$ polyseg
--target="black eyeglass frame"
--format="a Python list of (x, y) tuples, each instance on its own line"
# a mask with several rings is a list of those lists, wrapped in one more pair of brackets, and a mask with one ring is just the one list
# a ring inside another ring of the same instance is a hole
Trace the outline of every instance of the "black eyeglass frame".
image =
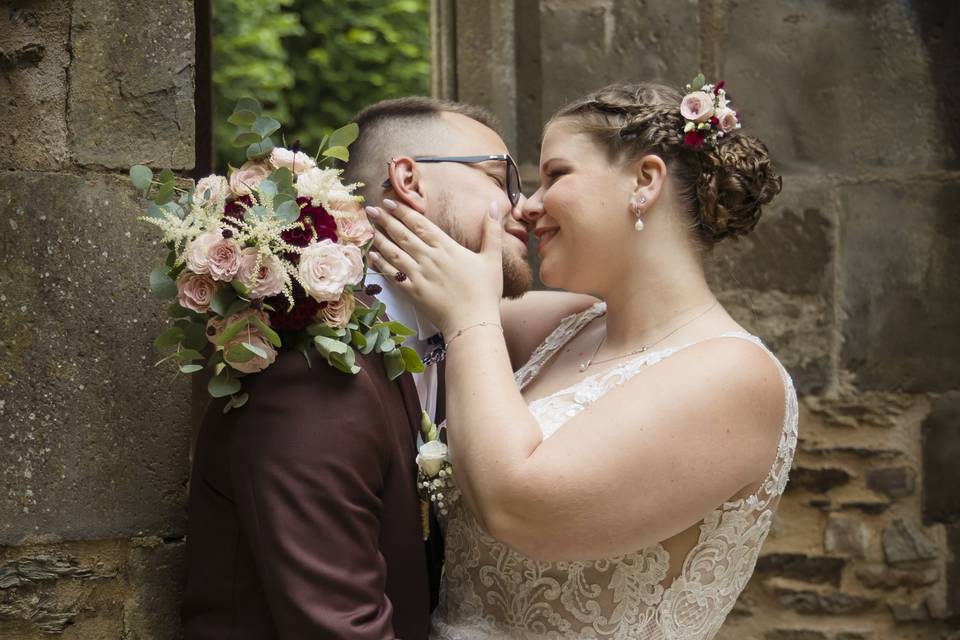
[[(419, 156), (412, 159), (418, 162), (433, 163), (451, 162), (465, 164), (476, 164), (491, 161), (504, 161), (506, 165), (506, 179), (504, 188), (512, 207), (516, 206), (522, 193), (522, 183), (516, 161), (508, 154), (494, 154), (490, 155), (454, 156)], [(382, 188), (388, 188), (390, 184), (389, 178), (382, 183)]]

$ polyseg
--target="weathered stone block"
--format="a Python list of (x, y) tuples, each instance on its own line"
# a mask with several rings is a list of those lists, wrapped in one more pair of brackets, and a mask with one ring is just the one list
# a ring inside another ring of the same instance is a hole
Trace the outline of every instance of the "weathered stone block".
[(839, 587), (843, 568), (845, 564), (844, 559), (812, 556), (800, 554), (781, 553), (762, 555), (758, 558), (755, 570), (758, 574), (774, 575), (779, 577), (820, 584), (827, 583)]
[(833, 467), (818, 468), (802, 467), (797, 467), (790, 470), (790, 481), (787, 488), (787, 492), (801, 489), (815, 493), (825, 493), (831, 489), (848, 484), (852, 478), (851, 474), (844, 469)]
[(733, 316), (747, 328), (765, 340), (789, 370), (799, 393), (808, 394), (821, 391), (830, 383), (832, 372), (831, 357), (833, 311), (834, 227), (832, 220), (836, 213), (826, 190), (820, 185), (807, 181), (787, 182), (784, 190), (764, 214), (754, 232), (733, 242), (720, 243), (704, 261), (709, 282)]
[[(747, 126), (769, 145), (775, 158), (792, 171), (847, 173), (879, 167), (939, 168), (958, 164), (957, 150), (944, 143), (936, 88), (923, 37), (908, 2), (897, 0), (848, 0), (843, 2), (798, 0), (786, 0), (774, 3), (728, 2), (722, 76), (727, 82), (733, 106), (740, 111)], [(896, 153), (891, 153), (890, 131), (897, 131)], [(872, 53), (852, 56), (854, 51)]]
[(173, 537), (183, 533), (190, 433), (188, 381), (152, 367), (158, 357), (151, 340), (162, 328), (166, 305), (148, 295), (147, 274), (162, 258), (152, 229), (134, 218), (142, 209), (127, 178), (9, 172), (0, 175), (0, 303), (5, 311), (0, 316), (0, 482), (0, 545), (43, 539), (97, 539), (148, 534)]
[(805, 406), (814, 414), (828, 425), (843, 428), (871, 427), (878, 428), (892, 428), (897, 426), (902, 415), (916, 403), (916, 397), (904, 394), (895, 394), (887, 392), (864, 392), (842, 388), (838, 394), (829, 396), (810, 396), (804, 399)]
[(894, 618), (897, 622), (914, 622), (926, 620), (930, 618), (925, 602), (918, 602), (916, 603), (890, 603), (888, 606)]
[(70, 68), (69, 121), (74, 157), (78, 163), (125, 169), (137, 163), (180, 169), (194, 166), (194, 61), (195, 39), (193, 3), (183, 0), (155, 3), (144, 0), (105, 3), (94, 0), (78, 0), (74, 5), (72, 36), (73, 60)]
[(888, 563), (895, 564), (920, 560), (928, 560), (937, 558), (939, 554), (938, 548), (926, 535), (916, 523), (898, 518), (885, 528), (882, 535), (883, 546), (886, 559)]
[(933, 401), (930, 414), (923, 423), (923, 506), (925, 522), (960, 523), (960, 473), (957, 468), (960, 463), (960, 392), (945, 394)]
[(869, 489), (879, 492), (894, 498), (905, 497), (913, 494), (915, 482), (915, 471), (908, 467), (890, 467), (892, 468), (870, 469), (866, 475), (866, 484)]
[(824, 631), (805, 629), (774, 629), (766, 632), (764, 636), (765, 640), (829, 640), (829, 636)]
[[(956, 203), (960, 197), (960, 183), (946, 184), (912, 182), (909, 186), (881, 183), (848, 186), (840, 189), (843, 212), (841, 223), (841, 273), (844, 309), (842, 362), (845, 369), (854, 373), (858, 389), (919, 391), (924, 392), (954, 389), (957, 363), (960, 359), (960, 332), (956, 331), (956, 320), (960, 315), (960, 218), (956, 214)], [(904, 224), (904, 203), (909, 203), (909, 224)]]
[(824, 533), (824, 548), (828, 553), (860, 558), (865, 556), (869, 542), (869, 533), (865, 524), (858, 518), (834, 513), (829, 516)]
[(775, 596), (781, 605), (803, 614), (849, 614), (862, 613), (874, 609), (877, 604), (876, 599), (860, 596), (839, 591), (833, 591), (825, 592), (778, 587), (773, 590)]
[(700, 43), (695, 25), (698, 19), (696, 3), (678, 3), (667, 0), (652, 0), (644, 3), (643, 10), (638, 12), (636, 3), (629, 0), (542, 0), (540, 15), (541, 51), (543, 80), (542, 117), (544, 121), (557, 109), (572, 100), (616, 80), (631, 79), (659, 79), (679, 87), (690, 81), (698, 68)]
[(70, 63), (69, 36), (70, 4), (53, 0), (19, 1), (5, 3), (0, 20), (0, 129), (0, 145), (3, 149), (0, 159), (0, 168), (57, 169), (69, 161), (66, 118), (67, 88), (67, 68)]
[(162, 544), (160, 540), (155, 540), (144, 546), (134, 547), (130, 553), (129, 579), (134, 588), (124, 603), (124, 637), (130, 640), (152, 640), (156, 639), (173, 640), (181, 636), (179, 611), (180, 596), (184, 587), (185, 565), (185, 548), (182, 542)]
[(871, 566), (861, 568), (856, 571), (856, 578), (866, 587), (874, 589), (892, 590), (901, 587), (916, 588), (933, 584), (939, 579), (940, 573), (936, 566), (924, 567), (913, 570), (894, 569), (882, 566)]

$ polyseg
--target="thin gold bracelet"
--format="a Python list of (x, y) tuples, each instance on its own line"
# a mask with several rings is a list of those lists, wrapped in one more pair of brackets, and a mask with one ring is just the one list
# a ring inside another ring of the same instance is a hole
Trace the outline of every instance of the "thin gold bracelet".
[(473, 328), (485, 326), (493, 326), (498, 328), (502, 332), (503, 330), (501, 325), (495, 323), (489, 322), (481, 322), (462, 329), (458, 330), (450, 340), (445, 343), (444, 350), (449, 349), (449, 347), (452, 343), (455, 340), (467, 331)]

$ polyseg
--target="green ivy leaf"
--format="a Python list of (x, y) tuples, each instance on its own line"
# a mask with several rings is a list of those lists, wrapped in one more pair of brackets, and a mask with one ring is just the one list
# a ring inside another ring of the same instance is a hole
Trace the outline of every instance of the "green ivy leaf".
[(150, 187), (153, 177), (153, 171), (144, 165), (135, 165), (129, 169), (129, 173), (130, 177), (136, 189), (146, 192), (146, 190)]
[(168, 270), (164, 267), (156, 267), (150, 274), (149, 279), (151, 292), (157, 297), (163, 299), (171, 298), (177, 295), (178, 291), (175, 281), (168, 275)]
[(225, 397), (233, 394), (240, 390), (241, 386), (239, 381), (231, 377), (228, 369), (223, 369), (221, 372), (211, 378), (208, 384), (208, 390), (211, 396), (215, 398)]

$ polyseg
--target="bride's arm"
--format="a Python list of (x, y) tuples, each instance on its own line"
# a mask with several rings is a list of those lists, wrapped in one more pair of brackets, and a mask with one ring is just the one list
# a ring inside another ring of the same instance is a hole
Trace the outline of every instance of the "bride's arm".
[(558, 325), (563, 318), (582, 311), (588, 308), (599, 300), (592, 296), (558, 291), (531, 291), (518, 298), (501, 300), (500, 312), (504, 338), (513, 370), (517, 369), (527, 362), (534, 351)]
[(499, 300), (502, 284), (499, 224), (485, 222), (483, 249), (478, 255), (458, 245), (431, 223), (400, 208), (374, 217), (389, 238), (378, 231), (374, 246), (384, 255), (372, 257), (382, 273), (392, 273), (401, 268), (409, 277), (401, 285), (444, 333), (448, 342), (446, 373), (448, 437), (459, 489), (482, 526), (496, 537), (529, 556), (542, 559), (587, 559), (615, 555), (656, 543), (687, 528), (744, 487), (762, 479), (772, 460), (783, 417), (783, 389), (778, 371), (764, 351), (741, 339), (713, 340), (657, 364), (655, 377), (643, 372), (570, 421), (546, 442), (514, 382), (508, 350), (499, 327)]

